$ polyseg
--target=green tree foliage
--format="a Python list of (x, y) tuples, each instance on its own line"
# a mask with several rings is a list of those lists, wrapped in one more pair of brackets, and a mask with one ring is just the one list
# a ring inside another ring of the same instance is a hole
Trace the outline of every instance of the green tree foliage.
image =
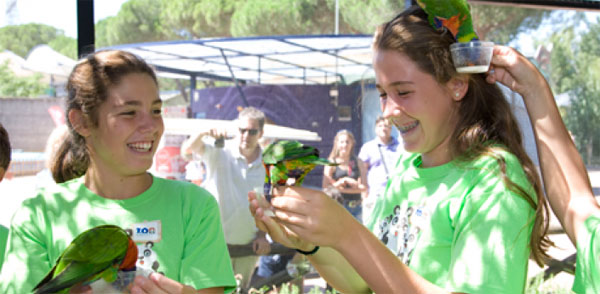
[(194, 39), (208, 37), (224, 37), (231, 36), (230, 30), (231, 20), (236, 2), (235, 0), (161, 0), (162, 10), (160, 18), (165, 34), (179, 38), (188, 39)]
[(47, 44), (51, 41), (64, 36), (64, 32), (51, 26), (41, 24), (29, 23), (30, 24), (18, 25), (13, 25), (2, 27), (0, 29), (0, 50), (9, 50), (18, 55), (24, 58), (26, 58), (30, 50), (34, 47), (40, 44)]
[(366, 34), (372, 34), (378, 25), (388, 21), (404, 9), (405, 1), (393, 0), (344, 0), (339, 2), (340, 18), (354, 30)]
[(596, 135), (600, 130), (600, 24), (596, 23), (590, 26), (588, 31), (581, 33), (576, 32), (575, 26), (569, 26), (553, 34), (550, 39), (553, 45), (551, 56), (552, 80), (555, 90), (559, 93), (568, 93), (571, 99), (570, 104), (566, 111), (565, 123), (574, 136), (579, 150), (588, 164), (592, 163), (594, 152), (599, 143)]
[[(335, 29), (335, 0), (282, 0), (278, 1), (260, 0), (248, 0), (237, 5), (231, 20), (231, 35), (236, 36), (271, 35), (325, 34), (333, 34)], [(340, 18), (340, 33), (360, 33), (360, 31), (353, 29)]]
[(100, 48), (111, 45), (132, 43), (158, 41), (170, 39), (164, 33), (161, 25), (160, 14), (162, 7), (161, 1), (149, 0), (130, 0), (122, 5), (121, 9), (116, 16), (107, 18), (99, 21), (95, 28), (96, 47)]
[(12, 72), (8, 66), (8, 61), (0, 65), (0, 97), (35, 97), (44, 93), (46, 86), (40, 81), (42, 77), (40, 73), (30, 77), (18, 77)]
[(71, 58), (75, 58), (77, 45), (75, 39), (65, 36), (63, 31), (47, 25), (30, 23), (31, 24), (5, 26), (0, 29), (0, 50), (9, 50), (25, 59), (33, 47), (42, 44), (47, 44), (56, 51)]
[[(335, 0), (248, 0), (244, 1), (228, 0), (130, 0), (124, 4), (117, 16), (102, 20), (96, 24), (96, 46), (102, 47), (129, 43), (213, 37), (314, 34), (333, 34), (335, 26)], [(482, 39), (504, 44), (511, 40), (519, 33), (537, 28), (550, 11), (517, 7), (486, 5), (472, 5), (476, 29)], [(376, 26), (390, 19), (404, 8), (405, 0), (339, 0), (339, 34), (372, 34)]]
[(58, 35), (55, 39), (49, 41), (48, 44), (52, 49), (72, 59), (77, 60), (77, 41), (73, 38), (62, 35)]
[(538, 28), (544, 18), (548, 17), (551, 13), (551, 10), (535, 9), (530, 9), (518, 7), (491, 5), (471, 5), (472, 9), (472, 13), (475, 29), (481, 40), (492, 41), (498, 44), (507, 44), (512, 40), (520, 33), (530, 31)]

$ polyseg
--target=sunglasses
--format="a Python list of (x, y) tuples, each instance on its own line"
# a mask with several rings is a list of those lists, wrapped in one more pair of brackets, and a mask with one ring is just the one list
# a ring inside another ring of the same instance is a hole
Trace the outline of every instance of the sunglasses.
[(257, 129), (247, 129), (239, 128), (240, 133), (242, 134), (246, 132), (248, 132), (248, 136), (249, 135), (253, 136), (258, 134), (259, 130)]

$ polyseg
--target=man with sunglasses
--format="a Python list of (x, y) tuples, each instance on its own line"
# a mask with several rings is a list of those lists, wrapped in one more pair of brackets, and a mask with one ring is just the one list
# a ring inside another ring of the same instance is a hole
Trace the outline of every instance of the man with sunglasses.
[[(225, 237), (227, 244), (240, 245), (252, 242), (254, 251), (258, 255), (268, 254), (270, 250), (270, 243), (266, 240), (264, 232), (257, 230), (254, 220), (248, 208), (247, 192), (256, 188), (262, 189), (265, 177), (265, 172), (262, 162), (262, 150), (259, 144), (259, 140), (262, 136), (265, 119), (264, 113), (253, 107), (247, 107), (240, 112), (237, 119), (238, 131), (235, 140), (224, 140), (232, 135), (223, 129), (214, 129), (191, 137), (182, 144), (181, 155), (189, 161), (195, 155), (206, 164), (207, 176), (203, 186), (218, 199)], [(234, 273), (242, 275), (241, 288), (246, 289), (259, 256), (232, 257)]]

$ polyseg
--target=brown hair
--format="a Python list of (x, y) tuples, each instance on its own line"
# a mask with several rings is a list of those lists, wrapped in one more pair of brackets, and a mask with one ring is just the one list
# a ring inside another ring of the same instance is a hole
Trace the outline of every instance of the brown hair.
[(352, 147), (350, 151), (350, 160), (354, 158), (354, 149), (356, 145), (356, 141), (354, 136), (349, 130), (343, 129), (339, 131), (338, 131), (335, 136), (333, 142), (333, 146), (328, 158), (331, 161), (335, 162), (335, 160), (339, 153), (338, 140), (340, 136), (344, 135), (348, 136), (348, 137), (352, 143)]
[[(94, 127), (98, 126), (98, 108), (107, 99), (110, 88), (118, 84), (124, 76), (133, 73), (141, 73), (148, 74), (154, 81), (158, 85), (154, 71), (143, 59), (129, 52), (117, 50), (108, 50), (93, 53), (79, 61), (70, 74), (67, 84), (68, 97), (66, 104), (66, 113), (74, 109), (82, 111), (87, 121)], [(73, 129), (71, 122), (67, 119), (69, 133), (58, 149), (52, 160), (50, 168), (55, 182), (60, 183), (81, 176), (86, 172), (90, 161), (84, 138)]]
[(9, 136), (6, 130), (3, 126), (4, 125), (0, 124), (0, 168), (4, 168), (5, 172), (7, 170), (11, 160), (11, 147), (9, 139)]
[[(547, 237), (549, 214), (548, 205), (543, 195), (539, 178), (535, 167), (523, 148), (519, 127), (501, 90), (497, 85), (486, 83), (484, 74), (473, 74), (468, 76), (469, 88), (458, 108), (458, 121), (449, 143), (452, 157), (464, 161), (472, 160), (482, 155), (489, 155), (496, 159), (500, 167), (502, 178), (507, 187), (525, 199), (535, 211), (535, 219), (530, 244), (533, 259), (540, 265), (547, 256), (546, 249), (553, 244)], [(374, 37), (373, 50), (392, 50), (400, 52), (414, 61), (421, 70), (433, 76), (440, 85), (445, 84), (458, 75), (452, 61), (449, 48), (455, 41), (452, 35), (445, 29), (437, 30), (430, 26), (425, 12), (417, 6), (412, 6), (391, 21), (378, 27)], [(535, 195), (531, 195), (508, 178), (504, 159), (494, 149), (494, 144), (501, 144), (517, 157), (528, 179), (535, 191)]]

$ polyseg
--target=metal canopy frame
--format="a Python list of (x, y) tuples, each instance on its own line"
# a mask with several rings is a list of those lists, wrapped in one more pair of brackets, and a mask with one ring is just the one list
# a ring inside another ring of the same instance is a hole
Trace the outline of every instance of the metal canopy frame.
[(372, 35), (300, 35), (298, 36), (276, 36), (204, 39), (130, 44), (113, 46), (105, 49), (117, 49), (129, 51), (143, 58), (155, 67), (158, 72), (167, 74), (172, 77), (185, 78), (191, 77), (205, 79), (238, 82), (248, 84), (317, 84), (348, 83), (362, 78), (372, 70), (371, 61), (371, 51)]

